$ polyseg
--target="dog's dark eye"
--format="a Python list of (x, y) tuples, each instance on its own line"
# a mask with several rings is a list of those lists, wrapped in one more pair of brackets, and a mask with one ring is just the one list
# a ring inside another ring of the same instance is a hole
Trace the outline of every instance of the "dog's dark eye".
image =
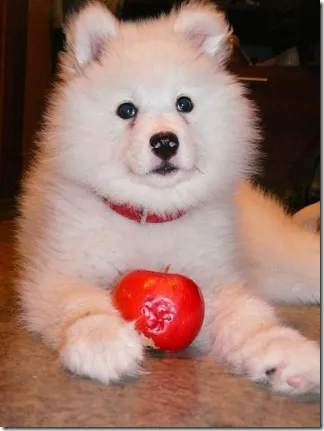
[(136, 107), (131, 103), (129, 102), (125, 102), (118, 107), (116, 112), (119, 117), (126, 120), (136, 116), (138, 111)]
[(176, 107), (179, 112), (187, 113), (191, 112), (194, 106), (193, 103), (190, 98), (189, 98), (185, 96), (181, 96), (183, 97), (179, 97), (176, 102)]

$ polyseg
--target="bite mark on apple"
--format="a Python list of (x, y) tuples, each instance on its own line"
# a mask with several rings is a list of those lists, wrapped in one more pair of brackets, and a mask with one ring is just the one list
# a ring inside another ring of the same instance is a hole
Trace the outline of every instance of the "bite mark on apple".
[(149, 332), (159, 333), (163, 332), (167, 328), (168, 324), (172, 321), (176, 313), (176, 310), (173, 303), (169, 299), (165, 298), (156, 298), (158, 299), (149, 300), (145, 301), (144, 305), (142, 309), (142, 313), (147, 319), (147, 324)]

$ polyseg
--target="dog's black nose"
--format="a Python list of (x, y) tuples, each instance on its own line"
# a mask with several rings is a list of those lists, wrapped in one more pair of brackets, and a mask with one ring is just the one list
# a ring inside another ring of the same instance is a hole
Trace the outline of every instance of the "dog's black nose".
[(162, 160), (167, 161), (171, 159), (177, 152), (179, 145), (179, 141), (177, 137), (174, 133), (170, 132), (161, 132), (154, 135), (150, 138), (150, 145), (154, 154)]

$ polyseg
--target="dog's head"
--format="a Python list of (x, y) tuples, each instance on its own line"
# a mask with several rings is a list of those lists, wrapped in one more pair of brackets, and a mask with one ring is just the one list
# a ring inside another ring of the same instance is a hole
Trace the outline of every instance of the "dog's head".
[(167, 16), (137, 23), (121, 23), (99, 3), (91, 3), (68, 21), (66, 28), (66, 48), (61, 59), (60, 70), (62, 81), (54, 100), (50, 126), (54, 131), (53, 148), (63, 174), (87, 185), (103, 197), (160, 212), (184, 209), (206, 199), (214, 193), (232, 186), (236, 180), (247, 175), (256, 136), (254, 114), (250, 104), (243, 95), (243, 89), (225, 69), (224, 63), (227, 59), (229, 27), (222, 14), (209, 5), (192, 2)]

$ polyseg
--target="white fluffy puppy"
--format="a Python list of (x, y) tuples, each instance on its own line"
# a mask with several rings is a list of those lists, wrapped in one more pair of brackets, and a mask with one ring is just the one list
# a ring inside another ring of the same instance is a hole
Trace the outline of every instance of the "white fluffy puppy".
[(21, 271), (18, 284), (26, 326), (57, 351), (64, 366), (73, 372), (108, 383), (136, 373), (143, 358), (144, 348), (133, 324), (125, 322), (111, 304), (110, 290), (120, 275), (129, 270), (141, 268), (159, 270), (171, 263), (172, 271), (188, 275), (201, 287), (206, 303), (205, 323), (194, 344), (236, 371), (254, 380), (269, 383), (274, 390), (290, 393), (300, 393), (320, 389), (320, 352), (317, 344), (279, 322), (272, 307), (265, 301), (310, 302), (320, 301), (320, 243), (317, 235), (293, 222), (275, 201), (250, 186), (248, 180), (254, 169), (258, 136), (255, 109), (245, 97), (243, 88), (225, 69), (229, 28), (222, 14), (208, 4), (192, 2), (167, 16), (137, 23), (119, 23), (100, 3), (90, 3), (70, 19), (66, 27), (66, 50), (60, 62), (60, 79), (49, 104), (36, 159), (24, 181), (18, 235)]

